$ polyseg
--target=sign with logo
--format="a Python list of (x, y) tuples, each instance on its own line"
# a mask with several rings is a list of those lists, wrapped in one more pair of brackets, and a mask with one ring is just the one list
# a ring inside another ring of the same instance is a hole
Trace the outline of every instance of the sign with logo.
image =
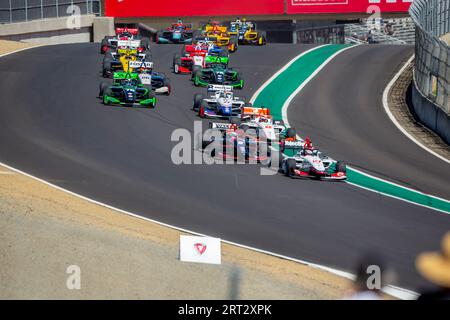
[(340, 13), (344, 14), (349, 13), (366, 13), (373, 14), (376, 6), (380, 13), (387, 12), (407, 12), (412, 1), (413, 0), (287, 0), (287, 14), (319, 14)]
[(204, 263), (217, 264), (221, 264), (221, 242), (219, 238), (204, 237), (194, 236), (190, 236), (180, 235), (180, 261)]

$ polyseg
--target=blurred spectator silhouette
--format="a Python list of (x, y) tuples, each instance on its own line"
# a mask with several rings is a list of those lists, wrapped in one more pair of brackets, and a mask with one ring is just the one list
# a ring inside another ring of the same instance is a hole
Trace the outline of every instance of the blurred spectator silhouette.
[(356, 265), (354, 271), (356, 275), (351, 292), (343, 300), (380, 300), (385, 299), (381, 290), (385, 283), (393, 281), (395, 276), (394, 272), (388, 265), (380, 254), (376, 252), (368, 252), (361, 256)]
[(436, 290), (422, 293), (417, 300), (450, 300), (450, 231), (442, 238), (441, 251), (439, 252), (426, 252), (419, 255), (416, 260), (416, 267), (423, 277), (438, 287)]

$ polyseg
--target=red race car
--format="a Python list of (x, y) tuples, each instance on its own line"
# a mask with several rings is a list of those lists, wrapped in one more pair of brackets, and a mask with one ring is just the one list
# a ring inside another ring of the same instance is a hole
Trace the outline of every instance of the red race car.
[(208, 53), (209, 47), (207, 43), (203, 42), (204, 43), (199, 43), (191, 45), (187, 45), (183, 47), (181, 54), (175, 54), (173, 60), (173, 69), (174, 73), (191, 73), (195, 65), (201, 68), (205, 66), (205, 58)]
[(116, 36), (107, 36), (101, 41), (101, 45), (100, 52), (103, 54), (111, 48), (117, 48), (120, 42), (121, 46), (124, 46), (136, 48), (139, 52), (143, 52), (149, 49), (149, 40), (145, 38), (140, 37), (138, 34), (138, 28), (119, 27), (115, 29)]

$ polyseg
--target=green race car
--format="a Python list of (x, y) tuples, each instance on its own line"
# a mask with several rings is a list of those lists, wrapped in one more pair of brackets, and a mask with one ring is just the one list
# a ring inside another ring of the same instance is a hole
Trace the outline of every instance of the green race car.
[(106, 82), (102, 82), (100, 85), (100, 89), (99, 96), (105, 105), (121, 105), (133, 107), (133, 106), (150, 107), (156, 107), (156, 98), (152, 88), (151, 84), (143, 84), (138, 73), (122, 72), (115, 72), (113, 76), (113, 81), (112, 85)]
[(234, 88), (242, 89), (244, 86), (244, 81), (241, 74), (237, 71), (231, 68), (228, 68), (225, 64), (219, 63), (211, 63), (207, 64), (205, 68), (201, 68), (193, 71), (191, 80), (193, 81), (195, 86), (207, 86), (210, 84), (226, 85), (231, 86)]

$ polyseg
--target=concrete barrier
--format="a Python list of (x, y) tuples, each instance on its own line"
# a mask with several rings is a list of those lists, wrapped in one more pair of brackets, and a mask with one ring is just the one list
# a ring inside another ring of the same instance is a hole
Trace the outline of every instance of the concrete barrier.
[(438, 107), (431, 101), (422, 95), (413, 82), (412, 86), (412, 99), (410, 107), (412, 108), (412, 112), (417, 119), (419, 121), (437, 134), (448, 144), (450, 144), (450, 117), (442, 109)]
[[(28, 42), (48, 44), (76, 43), (81, 42), (89, 42), (93, 41), (98, 42), (106, 35), (114, 35), (114, 18), (98, 17), (94, 15), (83, 15), (78, 17), (72, 16), (59, 18), (36, 20), (27, 22), (6, 24), (2, 24), (0, 30), (0, 39)], [(74, 25), (75, 18), (80, 20), (77, 20), (78, 25)]]

